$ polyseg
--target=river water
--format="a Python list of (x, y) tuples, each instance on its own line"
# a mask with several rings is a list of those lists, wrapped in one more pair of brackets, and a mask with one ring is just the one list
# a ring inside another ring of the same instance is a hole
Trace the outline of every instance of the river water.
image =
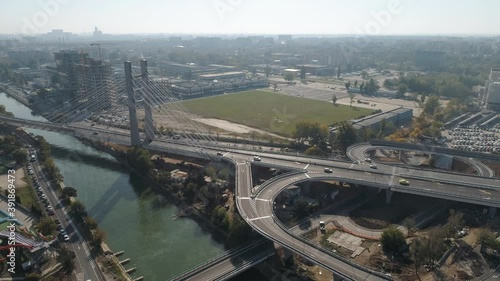
[[(205, 232), (193, 221), (189, 219), (171, 219), (177, 210), (176, 206), (159, 204), (155, 194), (143, 184), (141, 179), (131, 174), (116, 163), (113, 157), (84, 144), (75, 138), (67, 135), (32, 129), (26, 130), (42, 136), (53, 146), (53, 157), (64, 178), (65, 185), (75, 187), (78, 191), (78, 199), (84, 203), (90, 216), (96, 219), (100, 228), (106, 232), (106, 241), (113, 251), (125, 250), (125, 254), (120, 259), (131, 258), (131, 262), (125, 268), (137, 266), (138, 270), (133, 276), (144, 276), (145, 281), (166, 280), (195, 266), (200, 263), (213, 257), (224, 251), (223, 246), (212, 239), (210, 234)], [(41, 121), (46, 119), (33, 113), (29, 108), (9, 97), (4, 93), (0, 93), (0, 103), (17, 117), (21, 118)], [(79, 155), (88, 155), (93, 157), (83, 157)]]

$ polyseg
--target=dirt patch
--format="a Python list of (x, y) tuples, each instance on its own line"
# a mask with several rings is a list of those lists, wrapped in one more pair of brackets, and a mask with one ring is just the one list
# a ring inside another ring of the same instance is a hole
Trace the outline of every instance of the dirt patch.
[[(23, 187), (27, 185), (26, 182), (25, 182), (21, 180), (24, 176), (25, 178), (24, 170), (23, 168), (19, 168), (13, 175), (15, 178), (15, 184), (16, 188), (18, 188)], [(3, 174), (5, 175), (0, 175), (0, 183), (2, 188), (7, 189), (8, 181), (8, 174)]]

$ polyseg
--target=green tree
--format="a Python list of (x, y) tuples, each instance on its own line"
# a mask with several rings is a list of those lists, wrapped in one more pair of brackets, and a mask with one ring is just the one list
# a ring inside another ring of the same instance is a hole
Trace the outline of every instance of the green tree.
[(349, 80), (346, 84), (345, 82), (345, 86), (346, 90), (350, 90), (349, 89), (351, 85), (351, 83)]
[(265, 69), (265, 74), (267, 79), (269, 77), (271, 73), (271, 69), (269, 65), (267, 65)]
[(351, 108), (354, 101), (355, 97), (355, 94), (353, 93), (349, 93), (350, 102), (350, 106)]
[(17, 149), (13, 151), (12, 154), (13, 159), (17, 162), (15, 163), (19, 165), (26, 163), (27, 161), (27, 153), (25, 150), (21, 149)]
[(358, 81), (359, 80), (355, 80), (354, 85), (355, 89), (357, 87)]
[(406, 245), (404, 234), (399, 230), (392, 226), (382, 232), (381, 241), (381, 243), (383, 247), (384, 251), (394, 254), (398, 254), (402, 247)]
[(337, 69), (337, 74), (336, 72), (337, 78), (338, 79), (340, 79), (341, 73), (341, 68), (340, 65)]
[(284, 76), (284, 79), (290, 83), (295, 79), (295, 75), (294, 74), (290, 72), (286, 72)]
[(11, 112), (6, 111), (5, 105), (0, 104), (0, 115), (5, 115), (10, 117), (14, 117), (13, 113)]
[(92, 230), (97, 229), (98, 225), (96, 221), (91, 217), (86, 217), (84, 220), (85, 223), (90, 230)]
[(447, 222), (446, 229), (447, 227), (447, 236), (453, 236), (457, 231), (462, 229), (465, 225), (464, 216), (462, 212), (458, 212), (453, 209), (452, 208), (449, 212), (449, 216)]
[(70, 211), (78, 218), (82, 218), (88, 215), (85, 207), (80, 201), (74, 201), (70, 206)]
[(75, 268), (75, 266), (73, 258), (73, 253), (69, 250), (68, 249), (63, 247), (58, 251), (58, 255), (56, 259), (58, 263), (60, 263), (62, 267), (63, 272), (67, 274), (71, 274)]
[(419, 237), (415, 239), (414, 239), (410, 247), (410, 254), (412, 258), (414, 263), (415, 273), (418, 277), (418, 271), (420, 267), (424, 264), (426, 257), (426, 251), (427, 251), (426, 247), (426, 243)]
[(221, 179), (222, 180), (228, 180), (229, 178), (229, 171), (228, 173), (227, 169), (224, 169), (220, 170), (217, 174), (217, 178)]
[(336, 105), (337, 100), (337, 96), (334, 94), (332, 97), (333, 106), (334, 105)]
[(49, 235), (53, 233), (56, 229), (56, 225), (54, 221), (52, 219), (48, 218), (43, 218), (38, 222), (37, 226), (38, 230), (44, 235)]
[(406, 84), (400, 84), (398, 87), (398, 97), (400, 98), (404, 96), (404, 95), (408, 90), (408, 88)]
[(61, 197), (63, 198), (76, 197), (77, 195), (77, 190), (75, 188), (71, 187), (64, 187), (61, 192)]
[(409, 237), (411, 233), (412, 233), (416, 226), (416, 222), (414, 218), (412, 217), (408, 217), (403, 221), (403, 225), (407, 230), (407, 236)]
[(341, 122), (337, 127), (336, 139), (336, 143), (339, 148), (343, 151), (345, 151), (348, 147), (356, 142), (357, 138), (356, 132), (354, 128), (351, 123), (347, 122)]
[(434, 115), (434, 114), (440, 106), (440, 102), (438, 97), (436, 96), (431, 96), (429, 97), (428, 97), (423, 106), (423, 111), (424, 113), (429, 115), (430, 116)]
[(304, 65), (302, 65), (300, 71), (300, 79), (303, 81), (307, 80), (306, 79), (306, 70)]
[(376, 92), (380, 89), (380, 85), (379, 87), (377, 80), (376, 82), (372, 77), (366, 85), (365, 85), (364, 89), (364, 93), (368, 94), (372, 94)]
[(327, 142), (328, 136), (328, 127), (317, 122), (305, 121), (301, 121), (296, 124), (295, 132), (293, 133), (293, 137), (301, 142), (308, 140), (311, 145), (319, 144), (321, 145)]
[(212, 166), (208, 166), (205, 171), (207, 175), (208, 176), (212, 178), (212, 179), (216, 179), (217, 173), (217, 172), (216, 168)]

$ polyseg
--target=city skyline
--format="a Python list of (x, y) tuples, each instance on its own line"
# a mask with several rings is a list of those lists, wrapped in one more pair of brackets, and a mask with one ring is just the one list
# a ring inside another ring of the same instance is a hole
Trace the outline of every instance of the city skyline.
[(198, 0), (165, 2), (158, 0), (151, 0), (144, 3), (135, 0), (123, 1), (112, 0), (104, 2), (93, 0), (82, 2), (67, 0), (47, 0), (31, 3), (7, 2), (2, 4), (9, 13), (3, 16), (3, 20), (11, 24), (0, 24), (0, 34), (42, 34), (54, 29), (80, 34), (91, 33), (96, 25), (105, 34), (249, 34), (356, 35), (491, 35), (500, 34), (500, 28), (492, 24), (496, 17), (495, 12), (500, 7), (500, 3), (490, 0), (481, 1), (481, 5), (465, 0), (456, 1), (444, 0), (437, 3), (429, 0), (420, 1), (408, 0), (380, 0), (374, 1), (360, 0), (355, 2), (318, 0), (310, 1), (290, 0), (284, 6), (283, 2), (258, 0), (251, 1), (239, 0)]

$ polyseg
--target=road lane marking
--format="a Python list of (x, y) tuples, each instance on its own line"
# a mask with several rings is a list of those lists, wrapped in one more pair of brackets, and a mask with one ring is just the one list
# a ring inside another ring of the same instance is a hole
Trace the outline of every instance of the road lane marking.
[(270, 202), (270, 200), (266, 199), (256, 198), (255, 200), (263, 201), (266, 202)]
[(491, 195), (491, 193), (480, 189), (479, 191), (485, 194), (490, 195)]
[(238, 197), (238, 199), (243, 200), (241, 199), (246, 199), (250, 200), (252, 198), (248, 197)]
[(310, 178), (310, 177), (306, 172), (305, 176), (308, 178)]
[(249, 221), (259, 220), (262, 219), (271, 218), (270, 214), (269, 216), (260, 217), (249, 219)]
[(305, 171), (309, 166), (311, 164), (307, 164), (304, 168)]

